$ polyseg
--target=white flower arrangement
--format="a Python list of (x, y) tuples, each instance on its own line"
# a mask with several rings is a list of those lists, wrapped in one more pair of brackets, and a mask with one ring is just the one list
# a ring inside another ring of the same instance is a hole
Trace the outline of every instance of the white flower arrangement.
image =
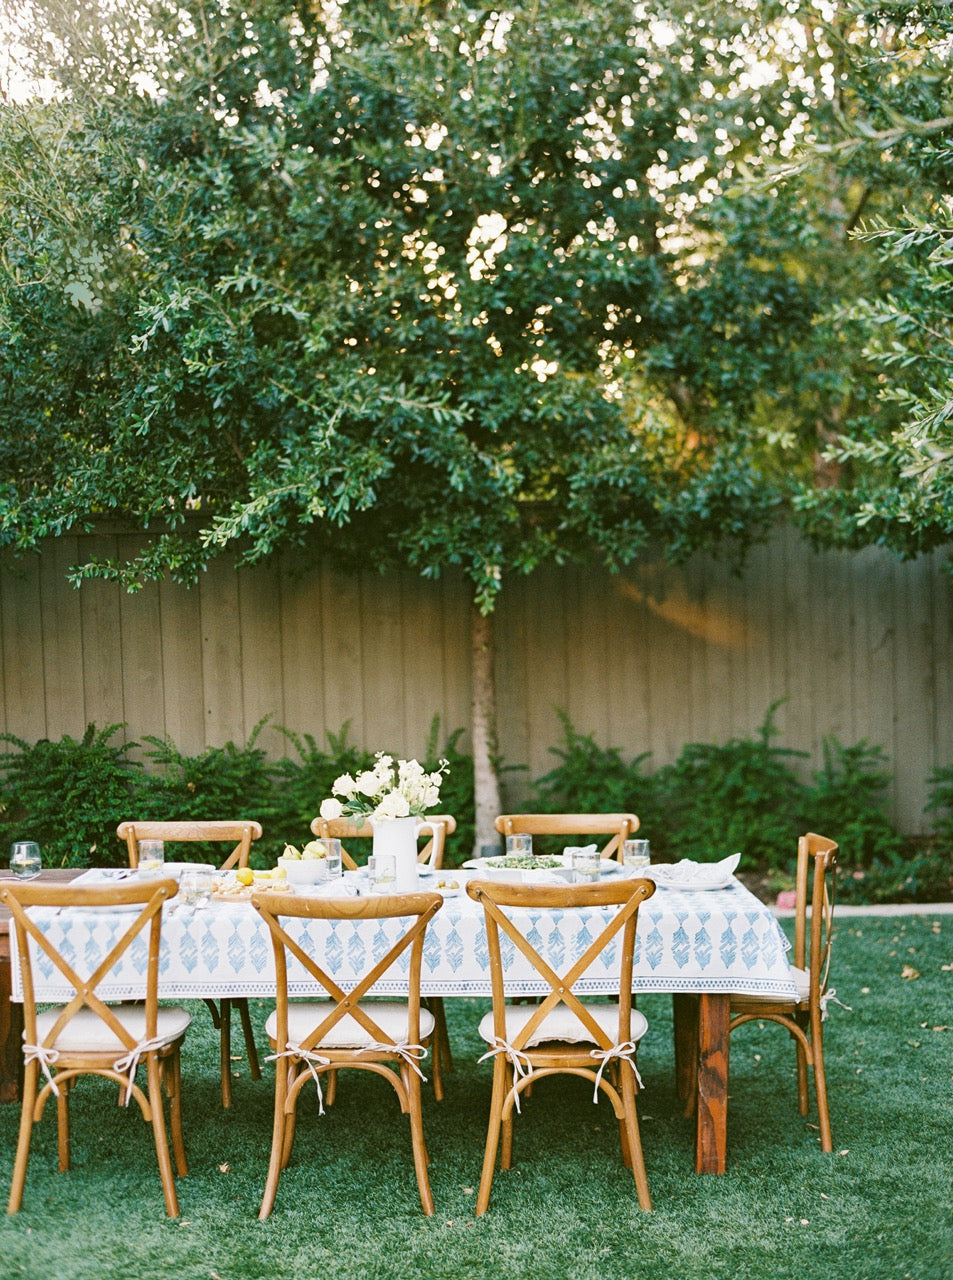
[(397, 760), (382, 752), (377, 752), (373, 769), (361, 772), (355, 777), (349, 774), (340, 775), (332, 785), (332, 796), (321, 802), (320, 817), (330, 820), (346, 817), (363, 820), (370, 819), (378, 821), (412, 816), (419, 817), (438, 804), (440, 785), (450, 766), (443, 759), (438, 770), (427, 773), (417, 760)]

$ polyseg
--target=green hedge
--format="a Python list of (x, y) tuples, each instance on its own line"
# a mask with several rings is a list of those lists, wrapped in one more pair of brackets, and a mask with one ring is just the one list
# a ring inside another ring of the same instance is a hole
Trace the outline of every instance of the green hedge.
[[(796, 835), (809, 828), (830, 835), (840, 843), (840, 900), (869, 901), (926, 901), (950, 898), (953, 885), (953, 765), (931, 776), (928, 811), (936, 815), (934, 836), (907, 840), (893, 829), (884, 807), (891, 774), (882, 748), (862, 741), (845, 747), (834, 738), (824, 740), (821, 767), (804, 783), (795, 767), (804, 754), (776, 745), (775, 703), (757, 733), (720, 744), (686, 744), (675, 762), (650, 772), (646, 753), (627, 760), (619, 748), (600, 746), (559, 711), (562, 739), (551, 749), (557, 764), (531, 785), (527, 807), (544, 811), (631, 811), (637, 813), (657, 861), (689, 856), (702, 861), (740, 850), (744, 866), (780, 887), (790, 881)], [(373, 755), (349, 743), (347, 724), (322, 748), (312, 736), (274, 725), (292, 750), (283, 759), (270, 759), (259, 743), (267, 718), (258, 724), (243, 747), (230, 742), (187, 757), (168, 739), (147, 737), (143, 744), (144, 764), (130, 758), (141, 744), (114, 742), (122, 726), (88, 727), (83, 737), (28, 743), (9, 734), (0, 738), (14, 749), (0, 755), (0, 846), (25, 837), (40, 841), (47, 865), (122, 864), (126, 854), (114, 831), (122, 819), (256, 818), (266, 832), (252, 855), (255, 865), (272, 865), (286, 840), (301, 841), (336, 776), (370, 766)], [(459, 748), (462, 728), (441, 739), (439, 718), (433, 719), (424, 761), (432, 769), (445, 757), (451, 768), (442, 788), (440, 808), (458, 818), (449, 860), (456, 864), (470, 856), (474, 839), (472, 759)]]

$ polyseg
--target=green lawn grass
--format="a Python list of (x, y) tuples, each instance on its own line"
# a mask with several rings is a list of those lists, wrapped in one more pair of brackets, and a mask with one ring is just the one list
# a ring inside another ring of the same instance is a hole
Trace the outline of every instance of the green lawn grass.
[[(73, 1171), (57, 1174), (53, 1109), (36, 1131), (22, 1213), (0, 1220), (0, 1275), (47, 1280), (260, 1280), (350, 1280), (510, 1276), (528, 1280), (802, 1280), (951, 1280), (953, 1272), (953, 916), (851, 919), (840, 924), (835, 957), (837, 993), (853, 1011), (831, 1008), (827, 1050), (835, 1155), (820, 1153), (814, 1112), (805, 1119), (797, 1114), (791, 1042), (781, 1029), (749, 1026), (732, 1037), (728, 1172), (721, 1178), (692, 1174), (693, 1126), (680, 1116), (673, 1090), (670, 999), (657, 995), (639, 1000), (651, 1024), (640, 1053), (642, 1128), (654, 1213), (640, 1213), (631, 1176), (620, 1163), (616, 1125), (607, 1104), (594, 1107), (583, 1081), (541, 1082), (517, 1120), (514, 1170), (496, 1175), (489, 1215), (473, 1218), (488, 1106), (490, 1071), (474, 1031), (483, 1002), (447, 1001), (456, 1062), (444, 1104), (427, 1091), (425, 1117), (437, 1214), (429, 1221), (420, 1212), (406, 1123), (384, 1083), (356, 1072), (343, 1076), (337, 1102), (320, 1120), (312, 1092), (304, 1100), (292, 1162), (282, 1177), (275, 1212), (266, 1224), (257, 1221), (270, 1144), (271, 1071), (254, 1083), (239, 1062), (233, 1111), (220, 1109), (216, 1036), (200, 1004), (185, 1044), (185, 1125), (191, 1173), (179, 1183), (182, 1219), (166, 1219), (149, 1131), (135, 1112), (117, 1108), (115, 1087), (91, 1079), (74, 1094)], [(0, 1165), (9, 1177), (19, 1111), (0, 1107)], [(254, 1010), (260, 1026), (267, 1012), (263, 1002)]]

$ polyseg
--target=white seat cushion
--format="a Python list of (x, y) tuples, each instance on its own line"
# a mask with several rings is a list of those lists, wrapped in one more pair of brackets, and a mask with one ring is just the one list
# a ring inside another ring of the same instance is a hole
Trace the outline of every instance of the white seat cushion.
[[(100, 1017), (91, 1010), (82, 1008), (58, 1035), (53, 1047), (62, 1052), (115, 1052), (120, 1055), (127, 1053), (127, 1048)], [(191, 1016), (183, 1009), (177, 1006), (159, 1007), (157, 1022), (157, 1035), (168, 1045), (184, 1034), (191, 1022)], [(145, 1006), (140, 1004), (126, 1004), (110, 1007), (113, 1013), (137, 1043), (146, 1038)], [(37, 1016), (37, 1039), (42, 1044), (60, 1015), (63, 1006), (40, 1011)]]
[(798, 998), (798, 1002), (805, 1002), (809, 1000), (810, 996), (810, 970), (792, 967), (792, 973), (796, 982)]
[[(546, 1018), (527, 1043), (527, 1048), (553, 1041), (572, 1043), (595, 1043), (592, 1035), (573, 1011), (564, 1005), (559, 1005)], [(586, 1004), (587, 1010), (613, 1043), (617, 1035), (619, 1022), (618, 1006), (612, 1004), (600, 1005)], [(512, 1043), (535, 1012), (533, 1005), (506, 1006), (506, 1040)], [(647, 1021), (642, 1013), (634, 1009), (631, 1013), (631, 1039), (637, 1043), (647, 1031)], [(494, 1020), (492, 1011), (484, 1016), (479, 1025), (479, 1034), (488, 1043), (493, 1044), (495, 1039)]]
[[(367, 1013), (396, 1044), (408, 1042), (408, 1011), (405, 1002), (383, 1002), (366, 1004)], [(300, 1044), (329, 1012), (332, 1006), (329, 1002), (311, 1002), (289, 1003), (289, 1042), (294, 1045)], [(367, 1047), (377, 1042), (364, 1027), (349, 1016), (337, 1023), (320, 1043), (321, 1047), (339, 1049)], [(420, 1039), (425, 1039), (433, 1033), (434, 1017), (428, 1010), (420, 1008)], [(273, 1010), (265, 1024), (266, 1035), (274, 1042), (277, 1032), (277, 1014)]]

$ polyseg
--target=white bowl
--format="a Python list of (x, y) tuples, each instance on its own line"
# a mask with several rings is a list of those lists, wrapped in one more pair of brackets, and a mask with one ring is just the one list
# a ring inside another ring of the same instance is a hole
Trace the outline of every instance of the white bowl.
[(327, 879), (327, 859), (289, 859), (282, 856), (277, 859), (278, 866), (284, 869), (289, 884), (314, 884)]

